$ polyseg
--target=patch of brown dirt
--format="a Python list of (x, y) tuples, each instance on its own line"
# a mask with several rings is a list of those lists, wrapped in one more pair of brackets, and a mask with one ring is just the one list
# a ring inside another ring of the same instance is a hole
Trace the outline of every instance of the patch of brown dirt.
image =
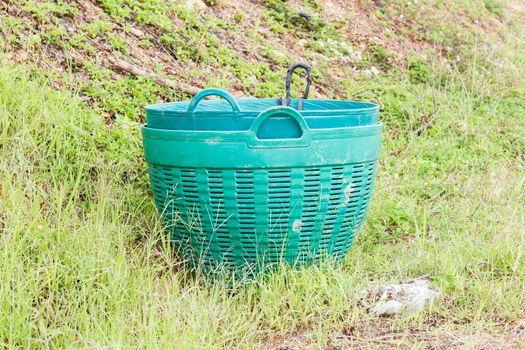
[(268, 350), (297, 350), (295, 349), (308, 350), (313, 349), (313, 344), (309, 341), (307, 332), (296, 332), (294, 334), (276, 339), (268, 348)]
[[(328, 336), (324, 349), (329, 350), (362, 349), (412, 349), (416, 344), (423, 345), (425, 349), (439, 350), (456, 349), (497, 350), (514, 350), (525, 349), (525, 321), (512, 323), (503, 328), (497, 333), (491, 333), (482, 330), (478, 332), (463, 333), (459, 330), (451, 331), (445, 325), (429, 324), (420, 328), (408, 326), (403, 329), (393, 326), (388, 319), (380, 319), (359, 325), (349, 326)], [(317, 348), (317, 344), (313, 344), (310, 339), (314, 336), (307, 329), (284, 337), (277, 339), (266, 348), (270, 350), (305, 350)]]

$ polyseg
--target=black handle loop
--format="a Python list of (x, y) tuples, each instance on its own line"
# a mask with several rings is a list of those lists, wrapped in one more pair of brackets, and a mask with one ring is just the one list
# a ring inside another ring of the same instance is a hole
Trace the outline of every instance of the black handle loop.
[(311, 68), (307, 65), (303, 63), (295, 63), (288, 69), (286, 79), (286, 101), (290, 102), (291, 98), (291, 78), (294, 71), (298, 68), (302, 68), (306, 71), (307, 77), (307, 82), (305, 90), (302, 99), (307, 99), (309, 94), (310, 86), (312, 81), (311, 74)]

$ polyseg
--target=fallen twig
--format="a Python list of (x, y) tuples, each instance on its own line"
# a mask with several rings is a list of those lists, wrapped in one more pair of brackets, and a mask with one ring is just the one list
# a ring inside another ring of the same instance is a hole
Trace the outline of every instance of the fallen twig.
[(136, 66), (118, 58), (114, 57), (109, 57), (108, 59), (111, 64), (116, 68), (123, 71), (130, 73), (137, 76), (150, 78), (160, 85), (182, 91), (191, 95), (197, 94), (201, 89), (201, 88), (193, 86), (162, 77), (153, 73), (144, 70)]

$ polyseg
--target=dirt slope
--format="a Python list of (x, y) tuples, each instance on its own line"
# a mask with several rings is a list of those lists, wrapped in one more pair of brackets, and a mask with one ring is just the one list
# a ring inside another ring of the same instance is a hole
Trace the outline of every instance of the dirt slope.
[[(398, 67), (406, 67), (413, 57), (427, 62), (438, 57), (453, 64), (460, 64), (473, 38), (489, 50), (492, 43), (502, 40), (508, 15), (499, 8), (490, 8), (482, 1), (457, 3), (452, 10), (438, 1), (429, 1), (416, 6), (394, 1), (361, 1), (353, 2), (330, 0), (320, 2), (280, 1), (223, 1), (211, 7), (200, 1), (152, 2), (102, 0), (15, 2), (0, 0), (0, 46), (12, 60), (25, 64), (33, 64), (54, 77), (56, 86), (66, 84), (78, 89), (88, 102), (97, 105), (113, 115), (124, 113), (119, 98), (131, 103), (130, 98), (137, 100), (137, 95), (148, 94), (139, 103), (174, 98), (185, 93), (193, 94), (191, 87), (201, 88), (212, 85), (228, 88), (238, 95), (275, 96), (282, 93), (281, 80), (288, 65), (297, 61), (304, 61), (314, 65), (316, 77), (312, 96), (349, 98), (345, 81), (387, 72)], [(114, 61), (131, 64), (143, 71), (168, 77), (182, 84), (178, 91), (150, 85), (137, 92), (133, 78)], [(310, 23), (298, 15), (301, 10), (311, 16)], [(123, 114), (133, 115), (139, 110), (132, 108)], [(107, 100), (112, 98), (117, 101), (108, 104)]]

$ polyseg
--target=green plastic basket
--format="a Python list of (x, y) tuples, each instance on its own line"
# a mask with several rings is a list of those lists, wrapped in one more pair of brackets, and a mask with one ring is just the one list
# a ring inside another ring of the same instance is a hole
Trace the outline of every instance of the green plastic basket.
[[(310, 129), (300, 112), (290, 107), (274, 107), (261, 112), (248, 130), (218, 131), (167, 130), (143, 126), (144, 151), (148, 164), (153, 195), (164, 222), (180, 255), (192, 266), (210, 273), (224, 272), (247, 277), (285, 262), (295, 266), (316, 263), (326, 256), (338, 260), (345, 256), (352, 244), (356, 232), (363, 222), (371, 197), (381, 141), (381, 124), (343, 128)], [(285, 116), (292, 118), (301, 130), (300, 137), (281, 139), (261, 139), (257, 133), (269, 118), (279, 118)]]

